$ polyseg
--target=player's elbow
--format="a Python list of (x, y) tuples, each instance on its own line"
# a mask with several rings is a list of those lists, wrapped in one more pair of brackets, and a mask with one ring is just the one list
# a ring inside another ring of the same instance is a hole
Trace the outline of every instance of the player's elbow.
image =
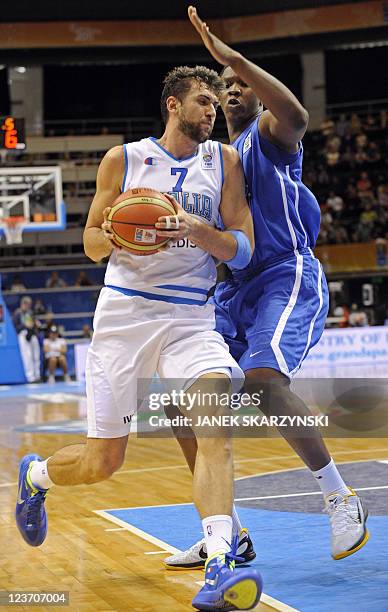
[(84, 245), (84, 252), (86, 256), (94, 262), (97, 263), (101, 261), (102, 257), (98, 256), (93, 250)]
[(90, 228), (85, 228), (83, 235), (83, 242), (84, 252), (86, 256), (95, 262), (99, 262), (101, 259), (101, 257), (98, 257), (98, 253), (96, 248), (94, 235), (90, 232)]
[(309, 113), (302, 105), (298, 104), (298, 105), (293, 111), (291, 119), (292, 127), (295, 131), (301, 132), (305, 132), (307, 129), (309, 121)]
[(84, 251), (85, 255), (93, 261), (93, 262), (98, 263), (102, 258), (98, 256), (96, 250), (90, 242), (90, 240), (84, 236), (83, 244), (84, 248)]

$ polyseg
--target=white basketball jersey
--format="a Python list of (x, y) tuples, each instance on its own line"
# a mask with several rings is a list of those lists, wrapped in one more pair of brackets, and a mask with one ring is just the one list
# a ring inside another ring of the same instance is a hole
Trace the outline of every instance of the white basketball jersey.
[[(223, 179), (223, 164), (221, 144), (210, 140), (199, 145), (196, 153), (188, 158), (176, 159), (153, 138), (146, 138), (136, 142), (124, 145), (125, 161), (125, 174), (122, 187), (123, 192), (131, 188), (144, 187), (151, 188), (173, 195), (185, 210), (210, 226), (219, 225), (219, 208)], [(216, 282), (216, 268), (212, 256), (195, 245), (188, 239), (182, 239), (170, 248), (150, 256), (137, 256), (115, 248), (110, 257), (105, 277), (105, 284), (114, 288), (121, 288), (131, 295), (139, 295), (151, 299), (170, 301), (177, 303), (202, 304), (206, 301), (207, 292)]]

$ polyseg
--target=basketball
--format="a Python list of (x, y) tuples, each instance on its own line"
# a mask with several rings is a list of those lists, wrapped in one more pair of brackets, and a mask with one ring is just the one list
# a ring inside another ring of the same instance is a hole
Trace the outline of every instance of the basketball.
[(177, 211), (165, 195), (151, 188), (135, 188), (122, 193), (114, 202), (108, 217), (112, 225), (112, 230), (117, 244), (134, 255), (151, 255), (157, 253), (161, 247), (168, 243), (169, 238), (158, 236), (155, 224), (160, 216), (167, 215), (175, 215)]

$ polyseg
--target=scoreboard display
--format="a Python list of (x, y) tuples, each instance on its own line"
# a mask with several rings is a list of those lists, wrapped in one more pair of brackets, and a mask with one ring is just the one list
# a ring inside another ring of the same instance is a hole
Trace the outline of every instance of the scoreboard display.
[(15, 150), (22, 150), (26, 149), (25, 138), (24, 119), (19, 118), (15, 118), (11, 116), (7, 116), (5, 117), (0, 117), (0, 150), (6, 150), (10, 151)]

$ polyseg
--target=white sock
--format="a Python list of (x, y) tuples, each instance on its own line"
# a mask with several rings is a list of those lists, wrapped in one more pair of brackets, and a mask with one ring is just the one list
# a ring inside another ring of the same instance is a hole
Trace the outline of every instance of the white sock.
[(238, 535), (239, 535), (240, 531), (241, 531), (242, 527), (235, 505), (233, 503), (232, 512), (232, 516), (233, 526), (232, 530), (233, 536)]
[(312, 473), (320, 487), (322, 492), (325, 497), (333, 493), (338, 494), (346, 495), (350, 492), (347, 486), (343, 480), (332, 458), (329, 463), (318, 471), (312, 471)]
[(36, 487), (40, 489), (48, 489), (54, 484), (50, 478), (48, 472), (47, 463), (48, 459), (42, 461), (36, 461), (32, 462), (32, 466), (29, 473), (30, 479), (32, 484)]
[(217, 552), (225, 553), (230, 551), (230, 545), (232, 538), (232, 517), (228, 515), (213, 515), (203, 519), (202, 522), (208, 558)]

